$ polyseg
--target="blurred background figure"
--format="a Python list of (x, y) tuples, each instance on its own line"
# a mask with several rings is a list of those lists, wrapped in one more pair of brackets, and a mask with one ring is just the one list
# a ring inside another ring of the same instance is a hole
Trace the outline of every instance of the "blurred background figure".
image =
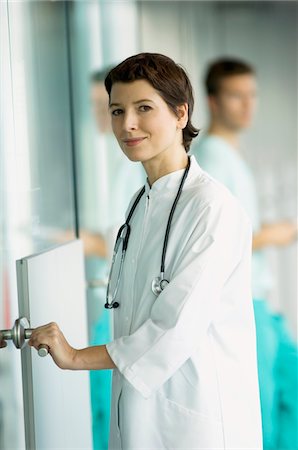
[[(105, 221), (102, 233), (95, 233), (85, 229), (80, 232), (80, 236), (83, 241), (86, 260), (86, 274), (89, 284), (88, 296), (90, 332), (90, 344), (95, 346), (111, 341), (111, 316), (110, 311), (104, 308), (106, 289), (101, 287), (107, 280), (110, 259), (117, 231), (125, 220), (125, 213), (129, 200), (145, 181), (145, 174), (141, 165), (132, 163), (125, 157), (112, 133), (110, 116), (108, 109), (108, 95), (105, 89), (104, 80), (109, 68), (94, 72), (91, 76), (90, 99), (96, 125), (99, 135), (98, 150), (101, 154), (102, 166), (102, 171), (99, 175), (98, 183), (100, 183), (103, 195), (101, 205), (96, 205)], [(110, 414), (111, 370), (90, 371), (94, 450), (108, 449)]]
[(273, 281), (264, 250), (268, 246), (287, 246), (297, 239), (297, 226), (294, 221), (284, 220), (272, 223), (261, 223), (258, 205), (257, 191), (253, 174), (241, 151), (240, 132), (250, 126), (257, 102), (257, 82), (254, 68), (242, 60), (231, 58), (220, 58), (209, 65), (205, 79), (205, 85), (208, 98), (210, 121), (207, 131), (192, 149), (201, 167), (227, 187), (238, 198), (250, 217), (253, 225), (252, 286), (256, 324), (260, 389), (263, 427), (264, 450), (297, 449), (297, 425), (298, 421), (297, 408), (297, 385), (296, 370), (298, 361), (296, 344), (290, 335), (285, 318), (269, 304), (268, 297), (273, 287)]

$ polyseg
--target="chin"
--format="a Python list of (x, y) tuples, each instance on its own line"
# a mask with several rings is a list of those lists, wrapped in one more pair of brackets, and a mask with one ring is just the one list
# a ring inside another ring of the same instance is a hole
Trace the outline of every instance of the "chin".
[(132, 162), (142, 162), (143, 159), (142, 159), (141, 155), (138, 155), (137, 152), (126, 152), (122, 150), (124, 154), (127, 158), (128, 159)]
[(139, 158), (135, 157), (132, 155), (126, 155), (128, 159), (132, 162), (141, 162), (143, 161)]
[(250, 127), (251, 125), (251, 121), (249, 120), (242, 120), (244, 121), (239, 121), (239, 122), (234, 124), (234, 127), (233, 127), (236, 132), (241, 132), (241, 131), (246, 129)]
[(125, 148), (125, 151), (123, 148), (122, 150), (125, 155), (130, 161), (143, 163), (148, 161), (154, 158), (156, 155), (151, 152), (150, 150), (146, 149), (137, 148), (133, 149), (129, 149)]

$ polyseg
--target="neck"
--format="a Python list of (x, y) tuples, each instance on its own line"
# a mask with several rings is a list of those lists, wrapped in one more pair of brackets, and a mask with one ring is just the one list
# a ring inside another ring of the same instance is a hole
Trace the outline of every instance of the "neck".
[(188, 156), (183, 146), (180, 151), (174, 151), (170, 153), (164, 152), (147, 161), (143, 162), (143, 165), (148, 177), (148, 179), (150, 186), (157, 180), (162, 177), (168, 174), (187, 167), (188, 160)]
[(208, 130), (208, 134), (213, 135), (219, 136), (220, 137), (227, 141), (235, 150), (238, 150), (240, 145), (239, 140), (239, 132), (228, 128), (221, 124), (217, 123), (214, 120), (210, 125)]

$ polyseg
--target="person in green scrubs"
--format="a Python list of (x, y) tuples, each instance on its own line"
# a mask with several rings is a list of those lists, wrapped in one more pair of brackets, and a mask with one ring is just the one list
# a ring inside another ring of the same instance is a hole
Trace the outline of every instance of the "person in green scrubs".
[(290, 334), (284, 316), (272, 310), (268, 302), (268, 297), (273, 285), (273, 279), (263, 251), (269, 246), (285, 246), (292, 243), (297, 237), (297, 227), (295, 223), (286, 220), (269, 224), (262, 224), (259, 213), (256, 186), (252, 172), (241, 152), (240, 143), (240, 132), (250, 125), (255, 110), (257, 85), (255, 70), (243, 60), (231, 59), (218, 59), (209, 66), (205, 79), (210, 117), (210, 123), (207, 131), (193, 147), (192, 152), (203, 169), (227, 187), (241, 202), (251, 219), (253, 227), (252, 286), (257, 334), (258, 365), (263, 428), (264, 450), (294, 450), (298, 449), (297, 428), (298, 421), (297, 408), (297, 346)]

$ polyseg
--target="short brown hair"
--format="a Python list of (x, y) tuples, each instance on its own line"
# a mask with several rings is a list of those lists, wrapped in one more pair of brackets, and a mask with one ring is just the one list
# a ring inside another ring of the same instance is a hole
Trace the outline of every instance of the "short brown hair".
[(192, 139), (198, 135), (199, 130), (192, 125), (191, 118), (193, 112), (194, 102), (192, 86), (188, 77), (184, 69), (167, 56), (155, 53), (140, 53), (126, 59), (110, 71), (105, 80), (105, 87), (110, 97), (110, 95), (113, 84), (117, 82), (130, 82), (143, 79), (148, 81), (164, 100), (172, 111), (177, 115), (177, 107), (184, 103), (188, 103), (188, 121), (186, 126), (183, 130), (183, 142), (186, 152), (189, 150)]
[(250, 74), (255, 75), (255, 69), (249, 64), (239, 59), (226, 58), (222, 58), (217, 60), (210, 64), (207, 70), (205, 78), (205, 84), (206, 90), (208, 95), (217, 95), (220, 89), (220, 85), (222, 80), (228, 77), (239, 75)]

